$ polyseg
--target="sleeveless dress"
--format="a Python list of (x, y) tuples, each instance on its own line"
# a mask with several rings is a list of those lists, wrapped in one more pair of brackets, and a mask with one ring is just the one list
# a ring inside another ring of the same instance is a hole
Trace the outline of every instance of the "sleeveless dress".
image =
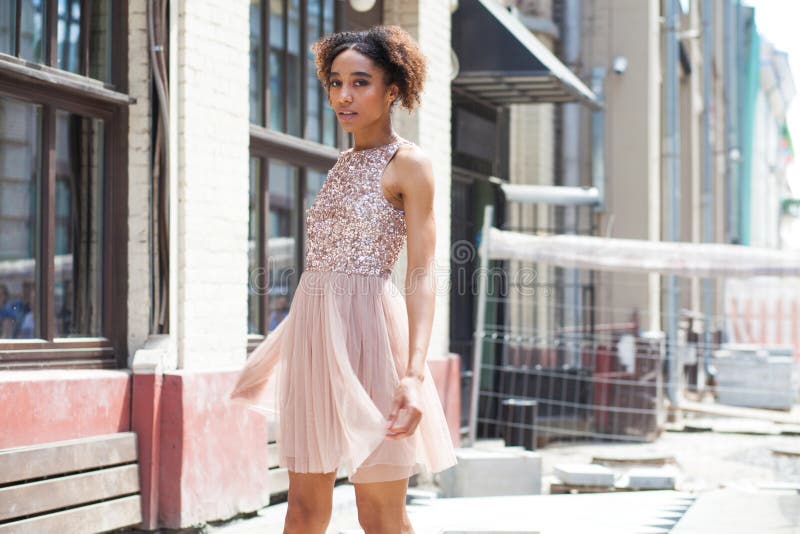
[[(406, 239), (405, 213), (385, 199), (381, 185), (382, 172), (401, 145), (410, 141), (397, 137), (390, 144), (356, 151), (352, 149), (341, 152), (311, 207), (306, 212), (307, 231), (305, 265), (286, 318), (252, 351), (229, 398), (247, 407), (278, 418), (278, 464), (297, 472), (327, 473), (343, 467), (351, 483), (398, 480), (423, 471), (435, 473), (455, 465), (456, 457), (440, 400), (427, 364), (420, 399), (423, 416), (415, 432), (409, 438), (385, 439), (395, 388), (408, 367), (408, 320), (404, 297), (389, 276)], [(405, 410), (400, 413), (398, 424), (404, 421)]]

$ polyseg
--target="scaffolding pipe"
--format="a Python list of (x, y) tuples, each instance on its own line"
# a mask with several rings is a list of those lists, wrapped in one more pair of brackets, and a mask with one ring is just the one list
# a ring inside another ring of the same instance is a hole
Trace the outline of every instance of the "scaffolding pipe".
[[(563, 103), (562, 108), (561, 158), (562, 164), (561, 186), (580, 187), (580, 175), (581, 108), (578, 103)], [(579, 68), (581, 45), (581, 0), (564, 0), (563, 8), (562, 39), (562, 52), (565, 63), (573, 72), (577, 72)], [(582, 314), (582, 295), (580, 289), (580, 273), (574, 269), (565, 269), (560, 273), (564, 283), (560, 318), (563, 328), (578, 327)], [(569, 203), (563, 211), (563, 234), (579, 234), (579, 219), (578, 206)], [(570, 338), (566, 343), (569, 358), (573, 365), (577, 365), (580, 357), (580, 350), (575, 338)]]
[(601, 204), (600, 191), (595, 187), (575, 187), (517, 184), (506, 183), (497, 179), (507, 201), (532, 204), (544, 204), (564, 206), (595, 206)]
[(480, 259), (478, 296), (475, 331), (474, 335), (471, 392), (468, 428), (468, 446), (474, 446), (477, 438), (477, 417), (481, 372), (481, 365), (483, 354), (483, 340), (485, 333), (485, 312), (487, 301), (489, 258), (489, 239), (493, 222), (493, 206), (487, 205), (484, 210), (484, 217), (478, 254)]

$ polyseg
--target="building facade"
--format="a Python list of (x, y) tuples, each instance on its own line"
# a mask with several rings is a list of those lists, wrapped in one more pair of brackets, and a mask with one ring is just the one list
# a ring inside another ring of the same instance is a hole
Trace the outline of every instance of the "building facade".
[[(181, 528), (256, 510), (287, 487), (287, 473), (275, 465), (274, 422), (229, 404), (227, 396), (248, 353), (285, 317), (303, 266), (304, 215), (339, 153), (351, 144), (329, 109), (308, 46), (325, 33), (383, 23), (402, 25), (417, 39), (431, 63), (422, 106), (415, 114), (395, 117), (397, 132), (425, 147), (433, 160), (436, 177), (437, 273), (443, 287), (449, 278), (450, 206), (450, 6), (447, 2), (378, 0), (364, 12), (337, 0), (145, 2), (23, 0), (4, 4), (0, 14), (0, 394), (0, 449), (7, 450), (133, 433), (136, 437), (143, 528)], [(448, 350), (448, 292), (437, 291), (436, 319), (428, 359), (442, 396), (455, 443), (459, 442), (459, 357)], [(402, 258), (394, 281), (403, 286)]]

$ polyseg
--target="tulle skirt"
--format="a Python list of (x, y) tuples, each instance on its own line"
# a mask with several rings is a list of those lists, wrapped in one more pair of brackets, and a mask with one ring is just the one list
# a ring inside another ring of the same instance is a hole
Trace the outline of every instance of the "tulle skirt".
[[(398, 480), (423, 471), (434, 473), (453, 466), (456, 460), (442, 405), (427, 364), (420, 399), (423, 415), (418, 427), (410, 437), (392, 440), (385, 437), (395, 389), (408, 366), (408, 322), (405, 301), (390, 278), (330, 271), (303, 271), (287, 316), (251, 353), (230, 396), (232, 400), (277, 419), (279, 465), (302, 473), (324, 473), (344, 469), (350, 481), (356, 483)], [(399, 424), (405, 414), (401, 411)]]

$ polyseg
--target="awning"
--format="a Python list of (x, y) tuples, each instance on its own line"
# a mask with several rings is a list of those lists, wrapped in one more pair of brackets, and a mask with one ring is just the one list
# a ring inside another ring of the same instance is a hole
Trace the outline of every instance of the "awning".
[(452, 82), (453, 89), (494, 106), (522, 103), (582, 101), (597, 109), (601, 107), (594, 93), (513, 15), (493, 0), (460, 0), (458, 9), (452, 15), (452, 43), (459, 62), (459, 75)]

